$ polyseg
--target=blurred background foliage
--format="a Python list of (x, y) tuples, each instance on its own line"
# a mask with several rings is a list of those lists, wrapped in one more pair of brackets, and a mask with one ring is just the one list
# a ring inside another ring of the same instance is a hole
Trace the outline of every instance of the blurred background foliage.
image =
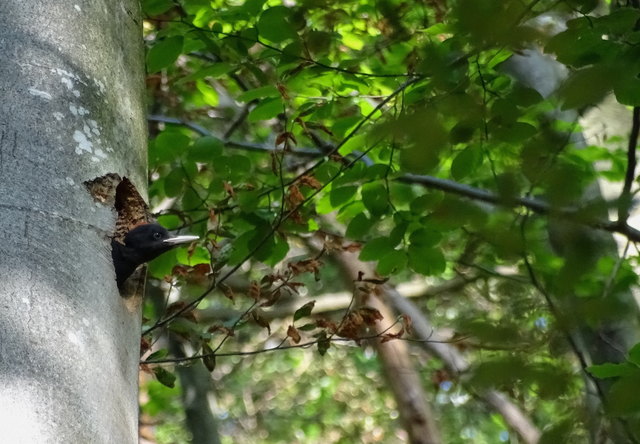
[[(143, 0), (149, 115), (149, 199), (158, 221), (170, 229), (201, 235), (199, 243), (166, 254), (150, 264), (141, 379), (141, 435), (150, 442), (342, 443), (359, 442), (639, 442), (637, 385), (640, 381), (635, 353), (637, 305), (631, 293), (637, 283), (637, 234), (627, 223), (636, 189), (634, 155), (640, 116), (640, 13), (635, 2), (456, 0), (401, 1), (249, 0)], [(418, 441), (402, 419), (397, 395), (388, 380), (405, 374), (385, 375), (377, 345), (381, 340), (407, 341), (412, 372), (417, 374), (439, 436)], [(628, 121), (623, 131), (596, 139), (583, 138), (583, 115), (611, 96)], [(368, 305), (408, 282), (421, 288), (411, 298), (419, 313), (405, 318), (396, 305), (393, 330), (375, 331), (381, 310)], [(528, 438), (487, 398), (496, 390), (530, 422)], [(468, 368), (455, 368), (427, 345), (436, 338), (468, 362)], [(413, 331), (411, 319), (431, 325), (435, 335), (420, 336)], [(457, 279), (461, 282), (444, 291), (429, 290)], [(345, 256), (363, 273), (345, 270)], [(598, 188), (606, 184), (617, 191), (609, 196)]]

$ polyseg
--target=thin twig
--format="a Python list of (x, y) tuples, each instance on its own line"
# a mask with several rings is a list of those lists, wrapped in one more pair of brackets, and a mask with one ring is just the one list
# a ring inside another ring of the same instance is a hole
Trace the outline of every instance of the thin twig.
[[(530, 197), (517, 197), (506, 199), (501, 195), (450, 180), (427, 175), (405, 174), (392, 179), (402, 183), (415, 184), (468, 198), (473, 200), (506, 207), (521, 207), (529, 209), (538, 214), (547, 214), (552, 213), (556, 216), (574, 219), (580, 208), (552, 207), (546, 202)], [(587, 221), (577, 219), (577, 223), (605, 231), (619, 233), (634, 242), (640, 242), (640, 231), (624, 223), (617, 221), (595, 219)], [(181, 125), (185, 126), (203, 135), (212, 135), (212, 133), (195, 123), (176, 118), (158, 115), (149, 115), (148, 120)], [(274, 148), (264, 145), (246, 142), (230, 141), (222, 141), (226, 146), (250, 151), (274, 153)], [(292, 150), (286, 154), (304, 157), (317, 157), (324, 154), (312, 148)], [(335, 152), (340, 146), (334, 146), (328, 154)], [(310, 169), (315, 168), (319, 165), (314, 165)], [(363, 160), (367, 156), (362, 156)], [(307, 175), (309, 170), (305, 171)]]
[(377, 339), (398, 340), (416, 343), (432, 343), (451, 344), (469, 340), (468, 336), (459, 337), (449, 340), (444, 340), (422, 339), (403, 337), (391, 338), (384, 336), (389, 330), (398, 324), (398, 320), (386, 329), (375, 335), (364, 336), (356, 338), (336, 337), (329, 338), (329, 337), (322, 338), (298, 344), (285, 346), (279, 345), (275, 347), (258, 350), (225, 352), (223, 353), (215, 352), (178, 358), (165, 358), (153, 360), (141, 361), (141, 364), (174, 364), (197, 360), (207, 357), (213, 356), (217, 357), (246, 356), (256, 355), (280, 350), (284, 350), (300, 348), (307, 348), (322, 342), (354, 342)]
[[(161, 327), (184, 314), (196, 308), (200, 302), (236, 272), (246, 262), (269, 240), (280, 227), (280, 225), (290, 218), (345, 171), (353, 166), (359, 161), (359, 156), (338, 170), (327, 182), (317, 189), (313, 190), (308, 197), (285, 214), (274, 224), (266, 235), (258, 242), (252, 248), (242, 259), (239, 263), (234, 266), (221, 278), (210, 285), (208, 289), (195, 299), (183, 307), (164, 319), (160, 320), (143, 332), (143, 335), (148, 334), (156, 329)], [(374, 144), (361, 155), (364, 156), (377, 145)]]

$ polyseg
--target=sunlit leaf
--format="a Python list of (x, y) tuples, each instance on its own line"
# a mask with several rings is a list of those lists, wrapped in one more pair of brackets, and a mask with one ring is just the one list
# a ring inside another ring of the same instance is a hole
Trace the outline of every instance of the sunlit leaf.
[(169, 37), (154, 44), (149, 51), (147, 55), (147, 69), (149, 73), (154, 73), (173, 64), (182, 51), (184, 41), (182, 36), (172, 36), (174, 37)]
[(291, 11), (287, 8), (283, 6), (275, 6), (263, 11), (258, 22), (258, 28), (261, 36), (273, 42), (281, 42), (287, 39), (295, 37), (297, 35), (293, 27), (289, 21), (289, 18)]

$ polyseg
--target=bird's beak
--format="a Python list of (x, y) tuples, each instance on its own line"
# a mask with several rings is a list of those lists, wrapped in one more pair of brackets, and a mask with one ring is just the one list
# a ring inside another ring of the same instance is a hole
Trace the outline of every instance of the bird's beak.
[(175, 246), (188, 243), (195, 241), (199, 239), (199, 236), (185, 235), (181, 236), (177, 236), (163, 240), (163, 243), (168, 245)]

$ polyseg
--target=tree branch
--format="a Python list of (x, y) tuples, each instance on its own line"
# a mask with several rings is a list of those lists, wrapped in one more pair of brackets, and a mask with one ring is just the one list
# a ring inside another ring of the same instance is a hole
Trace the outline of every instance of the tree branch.
[(427, 188), (437, 189), (449, 193), (498, 206), (513, 207), (523, 207), (529, 209), (538, 214), (552, 214), (567, 219), (573, 220), (577, 223), (596, 229), (622, 234), (630, 240), (636, 242), (640, 241), (640, 231), (630, 226), (624, 221), (614, 221), (597, 219), (585, 220), (580, 219), (580, 207), (564, 207), (556, 208), (543, 201), (527, 197), (518, 197), (506, 199), (499, 195), (491, 192), (455, 182), (450, 180), (424, 175), (405, 174), (395, 179), (400, 182), (421, 185)]
[[(298, 297), (294, 299), (279, 303), (270, 309), (263, 310), (262, 316), (266, 321), (285, 318), (294, 314), (297, 309), (310, 302), (314, 302), (313, 315), (346, 309), (350, 304), (353, 298), (353, 292), (343, 291), (345, 292), (327, 293), (316, 296)], [(459, 275), (449, 280), (433, 285), (428, 285), (424, 283), (409, 282), (399, 284), (396, 290), (406, 298), (430, 298), (445, 293), (458, 291), (466, 285), (475, 281), (480, 278), (480, 274), (466, 277)], [(199, 322), (225, 321), (237, 318), (242, 315), (242, 311), (214, 306), (198, 311)]]
[(640, 107), (633, 107), (632, 126), (628, 144), (627, 155), (627, 167), (625, 175), (625, 179), (623, 189), (618, 201), (618, 221), (626, 223), (629, 216), (629, 209), (631, 205), (631, 188), (635, 179), (636, 159), (636, 154), (638, 138), (640, 131)]
[[(194, 122), (178, 118), (154, 114), (146, 116), (148, 121), (159, 122), (184, 126), (202, 136), (209, 136), (221, 139), (225, 146), (236, 149), (255, 152), (263, 152), (270, 153), (276, 151), (276, 148), (266, 145), (254, 143), (238, 141), (228, 140), (224, 137), (220, 137), (202, 126)], [(317, 158), (323, 154), (319, 151), (312, 148), (304, 148), (288, 151), (287, 154), (303, 157)]]
[[(552, 207), (547, 203), (538, 199), (527, 197), (516, 197), (507, 199), (495, 193), (446, 179), (427, 175), (405, 174), (394, 178), (397, 182), (420, 185), (426, 188), (435, 189), (451, 194), (494, 205), (508, 207), (523, 207), (529, 209), (538, 214), (552, 214), (569, 219), (576, 219), (579, 213), (579, 208), (560, 208)], [(640, 242), (640, 230), (627, 225), (626, 218), (615, 221), (595, 219), (586, 222), (579, 220), (575, 222), (597, 229), (622, 235), (634, 242)], [(149, 115), (148, 120), (185, 126), (202, 135), (215, 136), (209, 131), (195, 123), (176, 118), (158, 115)], [(274, 152), (275, 148), (260, 144), (222, 140), (225, 145), (232, 148), (258, 152)], [(316, 158), (324, 153), (310, 147), (289, 151), (287, 154), (305, 157)], [(631, 140), (635, 140), (633, 147), (634, 154), (640, 128), (640, 110), (638, 116), (638, 124), (634, 125), (635, 131), (635, 138), (630, 138), (630, 150), (631, 148)], [(335, 146), (330, 152), (335, 152), (339, 146)], [(366, 156), (360, 157), (366, 162)], [(317, 165), (304, 172), (306, 173)], [(636, 112), (634, 107), (634, 117)]]
[[(540, 432), (527, 415), (504, 394), (495, 390), (489, 390), (478, 395), (486, 404), (490, 406), (502, 416), (510, 427), (528, 444), (536, 444), (540, 437)], [(392, 286), (384, 285), (384, 296), (394, 307), (397, 312), (407, 314), (412, 320), (412, 325), (415, 336), (420, 339), (429, 338), (439, 338), (432, 325), (420, 310), (410, 301), (405, 298)], [(419, 343), (426, 351), (440, 359), (449, 373), (456, 375), (466, 372), (471, 366), (458, 350), (452, 345), (438, 340)]]

